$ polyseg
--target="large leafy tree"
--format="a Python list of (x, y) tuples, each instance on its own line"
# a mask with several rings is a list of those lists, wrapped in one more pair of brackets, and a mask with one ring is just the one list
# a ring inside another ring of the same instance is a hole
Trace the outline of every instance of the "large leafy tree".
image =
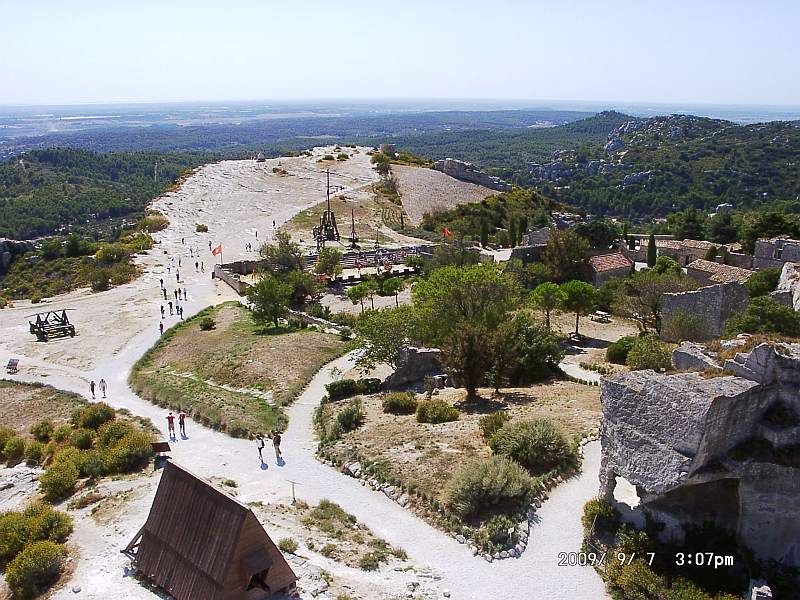
[(621, 238), (621, 234), (619, 226), (609, 219), (594, 219), (594, 220), (578, 224), (573, 227), (574, 232), (588, 241), (591, 246), (597, 248), (608, 248), (614, 244)]
[(320, 250), (315, 268), (315, 273), (322, 274), (329, 276), (333, 281), (341, 274), (343, 269), (341, 263), (342, 253), (335, 248), (329, 247), (325, 247)]
[(559, 231), (552, 228), (547, 246), (542, 254), (542, 260), (558, 283), (574, 279), (583, 279), (587, 273), (587, 263), (589, 244), (586, 239), (571, 231)]
[(257, 283), (248, 289), (247, 296), (251, 306), (253, 319), (256, 323), (263, 324), (273, 323), (276, 329), (279, 325), (279, 319), (287, 314), (292, 291), (291, 285), (270, 275), (266, 275), (261, 277)]
[(679, 273), (669, 272), (660, 273), (653, 269), (635, 272), (624, 280), (623, 288), (615, 307), (619, 312), (636, 320), (643, 331), (655, 330), (660, 332), (661, 324), (662, 299), (664, 294), (685, 291), (698, 287), (691, 279)]
[(742, 333), (750, 333), (775, 334), (795, 337), (800, 335), (800, 314), (790, 307), (781, 304), (768, 296), (760, 296), (752, 299), (746, 311), (730, 319), (726, 326), (726, 333), (732, 336)]
[(384, 294), (395, 295), (396, 306), (399, 307), (399, 293), (403, 290), (405, 286), (405, 282), (402, 278), (398, 277), (394, 277), (385, 280), (382, 287)]
[(384, 363), (396, 368), (398, 357), (402, 348), (410, 343), (415, 329), (416, 313), (412, 306), (405, 306), (378, 310), (369, 310), (362, 313), (357, 320), (355, 325), (356, 343), (362, 348), (357, 361), (359, 365), (367, 369), (373, 369), (376, 365)]
[(293, 271), (301, 271), (305, 269), (306, 261), (301, 249), (299, 245), (291, 240), (290, 234), (280, 231), (276, 234), (276, 244), (266, 244), (262, 245), (259, 251), (261, 257), (264, 261), (264, 269), (273, 274), (283, 274)]

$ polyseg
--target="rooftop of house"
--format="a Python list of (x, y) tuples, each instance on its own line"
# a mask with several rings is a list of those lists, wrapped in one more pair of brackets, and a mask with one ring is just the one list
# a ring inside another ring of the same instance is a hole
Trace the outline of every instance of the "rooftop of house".
[(612, 253), (594, 256), (589, 259), (589, 262), (593, 270), (597, 272), (605, 272), (624, 268), (629, 269), (632, 263), (629, 259), (620, 252)]
[(702, 259), (698, 259), (687, 265), (687, 270), (696, 270), (711, 274), (709, 278), (712, 282), (719, 283), (745, 283), (754, 272), (750, 270), (738, 267), (718, 263)]

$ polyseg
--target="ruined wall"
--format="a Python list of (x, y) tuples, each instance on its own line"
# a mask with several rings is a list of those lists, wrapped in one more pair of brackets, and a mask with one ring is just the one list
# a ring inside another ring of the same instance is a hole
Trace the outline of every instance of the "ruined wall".
[(484, 186), (497, 191), (510, 191), (512, 186), (498, 177), (491, 176), (481, 171), (476, 167), (473, 164), (449, 158), (436, 161), (433, 165), (433, 169), (440, 171), (456, 179), (473, 183)]
[(704, 326), (704, 330), (700, 332), (700, 339), (711, 339), (718, 336), (723, 332), (726, 322), (734, 315), (746, 309), (749, 303), (749, 295), (746, 288), (742, 285), (737, 283), (727, 283), (708, 286), (693, 291), (665, 294), (662, 301), (662, 323), (666, 323), (676, 312), (681, 311), (693, 315), (697, 315)]
[(384, 386), (388, 388), (395, 388), (419, 381), (430, 375), (438, 375), (443, 374), (441, 363), (441, 350), (436, 348), (427, 348), (405, 347), (400, 352), (397, 362), (397, 369), (384, 381)]

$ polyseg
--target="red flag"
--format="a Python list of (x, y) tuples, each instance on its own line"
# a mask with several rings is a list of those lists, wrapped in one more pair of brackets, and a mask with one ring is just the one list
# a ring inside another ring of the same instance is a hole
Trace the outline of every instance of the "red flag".
[(443, 229), (443, 233), (445, 237), (452, 237), (455, 235), (445, 226)]
[(216, 256), (222, 253), (222, 246), (221, 242), (218, 246), (212, 249), (212, 255), (215, 256)]

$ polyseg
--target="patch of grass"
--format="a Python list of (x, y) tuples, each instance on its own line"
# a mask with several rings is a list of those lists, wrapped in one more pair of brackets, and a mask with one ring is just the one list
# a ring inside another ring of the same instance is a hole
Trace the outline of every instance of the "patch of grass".
[(278, 546), (281, 551), (287, 553), (291, 554), (295, 554), (298, 548), (298, 543), (292, 538), (284, 538), (279, 541)]

